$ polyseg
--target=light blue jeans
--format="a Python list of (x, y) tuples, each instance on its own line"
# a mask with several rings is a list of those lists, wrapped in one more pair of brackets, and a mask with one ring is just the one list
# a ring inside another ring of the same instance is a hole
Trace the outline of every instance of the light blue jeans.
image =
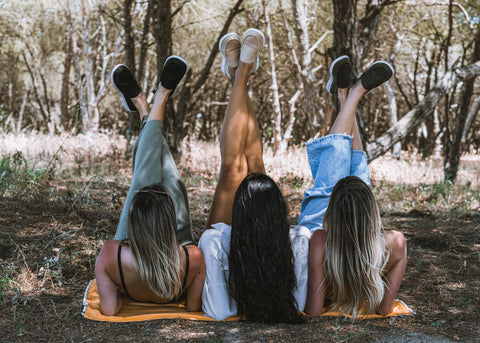
[(352, 136), (343, 134), (332, 134), (306, 143), (308, 159), (314, 181), (313, 187), (304, 191), (304, 197), (301, 208), (301, 213), (298, 220), (298, 224), (306, 227), (312, 231), (323, 229), (323, 221), (329, 202), (332, 191), (336, 183), (341, 179), (350, 175), (359, 177), (370, 187), (370, 175), (367, 161), (367, 157), (364, 151), (356, 150), (352, 151)]
[(172, 198), (176, 212), (177, 224), (177, 236), (180, 242), (193, 242), (193, 232), (191, 223), (188, 197), (186, 189), (180, 177), (174, 160), (167, 143), (163, 135), (163, 122), (157, 120), (147, 121), (147, 115), (143, 120), (142, 129), (136, 141), (133, 152), (133, 174), (131, 184), (122, 210), (115, 237), (116, 240), (122, 240), (127, 239), (128, 219), (130, 204), (136, 192), (144, 187), (159, 183), (167, 188)]

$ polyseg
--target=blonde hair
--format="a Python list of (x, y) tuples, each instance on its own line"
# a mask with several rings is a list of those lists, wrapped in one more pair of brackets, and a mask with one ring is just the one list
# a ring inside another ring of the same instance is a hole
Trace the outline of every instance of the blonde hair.
[(354, 318), (358, 316), (364, 305), (367, 313), (372, 313), (378, 308), (384, 296), (386, 286), (382, 276), (387, 259), (383, 230), (379, 210), (375, 199), (369, 187), (360, 178), (353, 176), (349, 176), (339, 181), (334, 187), (324, 219), (324, 227), (327, 233), (324, 262), (326, 274), (326, 297), (332, 301), (332, 309), (344, 313), (351, 313)]
[(173, 202), (166, 188), (159, 183), (142, 189), (135, 194), (129, 209), (129, 218), (128, 233), (134, 264), (142, 279), (156, 295), (165, 299), (173, 299), (179, 295), (183, 286), (180, 276), (181, 263), (179, 249), (179, 245), (176, 234), (177, 229), (176, 216)]

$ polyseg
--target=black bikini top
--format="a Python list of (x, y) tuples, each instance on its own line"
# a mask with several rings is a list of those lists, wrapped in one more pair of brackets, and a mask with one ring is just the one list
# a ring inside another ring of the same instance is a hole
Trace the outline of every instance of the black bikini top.
[[(117, 256), (119, 272), (123, 290), (124, 290), (125, 294), (130, 300), (138, 302), (143, 302), (138, 300), (137, 300), (130, 296), (127, 289), (124, 278), (122, 266), (121, 261), (121, 250), (122, 244), (120, 243), (118, 248), (118, 252)], [(177, 299), (181, 296), (185, 289), (186, 284), (188, 276), (189, 266), (189, 257), (188, 250), (186, 246), (182, 246), (183, 249), (185, 253), (186, 259), (186, 269), (180, 293), (177, 297)]]

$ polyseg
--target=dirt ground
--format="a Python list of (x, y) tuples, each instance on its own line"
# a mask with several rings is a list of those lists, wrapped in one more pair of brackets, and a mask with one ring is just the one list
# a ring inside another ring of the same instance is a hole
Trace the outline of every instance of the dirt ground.
[[(129, 162), (121, 162), (119, 178), (102, 178), (80, 173), (75, 176), (58, 174), (55, 179), (48, 181), (48, 192), (0, 197), (0, 342), (61, 342), (118, 341), (259, 342), (307, 342), (311, 341), (360, 342), (421, 342), (480, 341), (480, 213), (476, 211), (429, 211), (421, 208), (405, 210), (386, 207), (387, 197), (378, 196), (385, 227), (403, 232), (408, 241), (408, 262), (406, 274), (398, 296), (417, 312), (414, 316), (353, 322), (339, 318), (309, 318), (306, 325), (269, 325), (247, 322), (208, 322), (181, 320), (164, 320), (121, 324), (89, 321), (81, 316), (82, 300), (86, 285), (94, 276), (95, 258), (103, 241), (113, 237), (122, 202), (127, 191)], [(199, 236), (205, 223), (215, 184), (210, 175), (186, 168), (181, 168), (190, 196), (194, 228)], [(304, 181), (292, 175), (280, 178), (281, 186), (291, 206), (292, 223), (297, 219)], [(382, 187), (396, 189), (394, 185), (386, 183)]]

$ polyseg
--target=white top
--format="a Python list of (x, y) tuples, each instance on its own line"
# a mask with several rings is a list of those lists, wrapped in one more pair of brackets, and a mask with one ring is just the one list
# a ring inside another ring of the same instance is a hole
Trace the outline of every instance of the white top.
[[(230, 250), (231, 226), (224, 223), (212, 224), (213, 229), (207, 229), (202, 235), (198, 244), (203, 254), (206, 266), (206, 277), (202, 295), (202, 309), (206, 316), (213, 318), (217, 320), (222, 320), (237, 314), (237, 305), (234, 299), (230, 297), (228, 289), (228, 281), (229, 273), (228, 258)], [(299, 311), (303, 311), (305, 306), (307, 292), (309, 240), (311, 235), (310, 231), (304, 226), (290, 226), (290, 236), (294, 258), (294, 269), (297, 280), (297, 286), (294, 292)]]

